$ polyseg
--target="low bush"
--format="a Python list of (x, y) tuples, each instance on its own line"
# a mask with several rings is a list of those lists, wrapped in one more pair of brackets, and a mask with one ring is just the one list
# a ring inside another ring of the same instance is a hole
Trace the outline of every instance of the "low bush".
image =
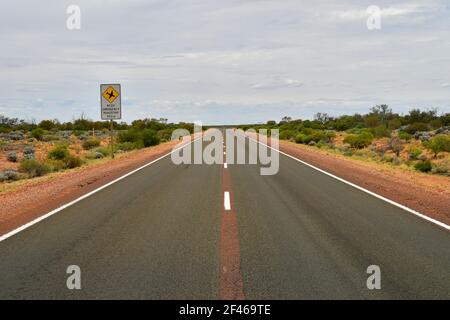
[(109, 155), (110, 154), (110, 150), (108, 148), (104, 147), (97, 147), (99, 148), (95, 148), (93, 151), (101, 154), (105, 157)]
[(429, 129), (427, 124), (425, 123), (416, 122), (411, 124), (406, 127), (405, 131), (410, 134), (413, 134), (419, 131), (428, 131)]
[(92, 138), (85, 140), (82, 145), (82, 146), (85, 150), (89, 150), (100, 146), (100, 140), (99, 140), (95, 138)]
[(60, 137), (56, 135), (52, 134), (47, 134), (43, 135), (43, 136), (41, 140), (47, 142), (56, 141), (60, 140)]
[(280, 132), (279, 137), (280, 140), (286, 140), (295, 139), (297, 134), (297, 131), (293, 130), (284, 130)]
[(403, 131), (399, 131), (398, 136), (401, 139), (407, 141), (411, 140), (412, 136), (412, 135), (408, 133)]
[(49, 167), (50, 171), (55, 172), (57, 172), (66, 169), (66, 163), (62, 160), (57, 160), (47, 159), (45, 162), (45, 164)]
[(65, 168), (70, 169), (78, 167), (82, 165), (83, 163), (83, 161), (78, 157), (71, 155), (70, 155), (64, 159), (65, 164)]
[(14, 151), (12, 151), (7, 153), (7, 160), (11, 162), (16, 162), (18, 161), (18, 157), (16, 152)]
[(148, 147), (152, 146), (157, 145), (160, 143), (160, 140), (155, 131), (150, 129), (146, 129), (142, 131), (142, 140), (144, 147)]
[(370, 133), (366, 132), (363, 132), (357, 135), (351, 134), (350, 134), (344, 138), (344, 143), (348, 143), (352, 148), (361, 149), (366, 147), (370, 145), (373, 139), (373, 137)]
[(72, 132), (74, 133), (73, 134), (77, 137), (79, 137), (85, 134), (85, 131), (81, 130), (76, 130)]
[(371, 134), (377, 138), (390, 137), (391, 133), (391, 130), (382, 125), (370, 129)]
[[(63, 163), (62, 168), (64, 169), (68, 169), (78, 167), (82, 165), (83, 161), (78, 157), (71, 155), (69, 151), (65, 145), (59, 145), (49, 151), (48, 155), (48, 159), (51, 160), (56, 161), (60, 161)], [(58, 167), (62, 164), (57, 162), (56, 162)]]
[(129, 142), (136, 143), (140, 141), (141, 139), (141, 135), (140, 130), (135, 129), (132, 129), (128, 130), (120, 131), (118, 134), (118, 141), (122, 143), (123, 142)]
[(421, 149), (417, 147), (411, 147), (409, 150), (409, 159), (414, 160), (418, 159), (419, 157), (422, 153), (422, 149)]
[(62, 145), (60, 145), (53, 148), (53, 149), (48, 152), (48, 158), (54, 160), (63, 160), (69, 156), (69, 152), (66, 146)]
[[(172, 136), (172, 131), (174, 130), (167, 128), (169, 129), (163, 129), (158, 131), (157, 134), (161, 142), (162, 141), (170, 141)], [(121, 149), (125, 151), (127, 150)]]
[(415, 164), (415, 169), (422, 172), (429, 172), (433, 169), (432, 164), (430, 160), (426, 160), (424, 161), (420, 161)]
[(444, 163), (436, 166), (432, 169), (432, 173), (437, 174), (448, 176), (450, 175), (450, 168), (448, 164), (449, 163)]
[(45, 132), (46, 131), (41, 128), (37, 128), (31, 131), (31, 136), (37, 140), (42, 141), (45, 133)]
[(295, 138), (295, 142), (300, 144), (303, 143), (304, 139), (304, 138), (306, 135), (302, 133), (298, 133), (300, 134), (297, 134)]
[(128, 151), (129, 151), (133, 150), (137, 148), (135, 144), (131, 142), (125, 142), (117, 144), (117, 150)]
[(0, 182), (7, 181), (15, 181), (20, 179), (20, 175), (19, 174), (16, 170), (12, 169), (7, 169), (0, 173)]
[(89, 159), (100, 159), (104, 158), (104, 155), (102, 153), (94, 151), (90, 151), (90, 152), (86, 154), (86, 158)]
[(19, 171), (25, 173), (30, 177), (35, 177), (42, 176), (50, 172), (51, 170), (50, 166), (44, 163), (38, 161), (34, 159), (25, 159), (20, 162), (19, 167)]
[(326, 132), (320, 131), (314, 131), (311, 135), (311, 140), (317, 143), (320, 141), (327, 141), (327, 137), (325, 133)]

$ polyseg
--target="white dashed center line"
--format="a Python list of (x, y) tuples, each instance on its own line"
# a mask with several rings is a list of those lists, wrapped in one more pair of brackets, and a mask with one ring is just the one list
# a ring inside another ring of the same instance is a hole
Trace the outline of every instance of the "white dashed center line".
[(227, 211), (231, 210), (230, 195), (228, 191), (225, 191), (224, 194), (224, 207), (226, 211)]

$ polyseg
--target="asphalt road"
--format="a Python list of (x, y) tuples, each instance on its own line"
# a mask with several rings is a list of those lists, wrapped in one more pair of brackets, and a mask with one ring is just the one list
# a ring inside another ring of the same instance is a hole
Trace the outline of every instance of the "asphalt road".
[[(246, 299), (387, 299), (450, 298), (450, 232), (401, 209), (343, 183), (285, 156), (281, 155), (278, 175), (260, 176), (260, 165), (216, 165), (175, 165), (167, 157), (119, 181), (0, 243), (0, 299), (60, 298), (65, 299), (218, 299), (232, 295), (232, 290), (241, 290)], [(66, 285), (68, 265), (78, 265), (81, 270), (81, 290), (69, 290)], [(375, 264), (381, 269), (381, 290), (368, 290), (366, 268)], [(223, 274), (228, 272), (241, 289), (227, 287)], [(232, 211), (224, 211), (224, 191), (230, 192)], [(230, 270), (228, 260), (238, 261), (235, 270)], [(228, 232), (236, 223), (228, 217), (236, 217), (237, 232)]]

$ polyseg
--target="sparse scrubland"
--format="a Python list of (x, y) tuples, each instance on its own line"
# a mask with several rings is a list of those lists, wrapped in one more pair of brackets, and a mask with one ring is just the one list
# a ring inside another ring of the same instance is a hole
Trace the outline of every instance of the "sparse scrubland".
[[(44, 120), (39, 123), (31, 123), (15, 118), (8, 118), (0, 115), (0, 182), (4, 183), (24, 179), (42, 176), (52, 172), (57, 172), (75, 168), (104, 158), (111, 155), (109, 123), (101, 121), (91, 121), (82, 117), (71, 122), (60, 123), (56, 120)], [(124, 123), (114, 123), (113, 138), (114, 153), (120, 154), (139, 149), (157, 145), (170, 140), (172, 131), (179, 128), (185, 129), (192, 133), (193, 125), (189, 123), (167, 123), (167, 119), (145, 119), (134, 121), (130, 124)]]
[(279, 129), (279, 139), (290, 141), (341, 154), (345, 156), (361, 160), (388, 164), (394, 167), (415, 170), (426, 173), (450, 176), (450, 113), (439, 115), (436, 109), (421, 110), (413, 108), (408, 114), (402, 115), (396, 114), (386, 105), (379, 105), (370, 109), (369, 113), (362, 115), (358, 114), (333, 117), (323, 113), (317, 113), (313, 120), (294, 120), (289, 117), (284, 117), (281, 122), (271, 121), (261, 125), (241, 125), (240, 128), (245, 130), (250, 128), (259, 129)]

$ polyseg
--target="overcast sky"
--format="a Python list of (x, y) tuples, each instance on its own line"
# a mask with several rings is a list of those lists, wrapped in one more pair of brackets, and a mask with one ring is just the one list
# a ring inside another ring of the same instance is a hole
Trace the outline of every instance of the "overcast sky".
[[(125, 121), (146, 117), (164, 117), (174, 122), (200, 120), (207, 124), (232, 123), (253, 123), (270, 120), (279, 120), (285, 115), (297, 118), (310, 118), (317, 112), (326, 112), (332, 115), (366, 112), (374, 104), (388, 103), (396, 112), (403, 113), (414, 107), (438, 107), (440, 112), (450, 112), (450, 0), (385, 1), (381, 0), (271, 0), (126, 0), (83, 1), (45, 0), (40, 1), (0, 0), (0, 114), (27, 119), (57, 118), (65, 122), (83, 113), (92, 119), (99, 120), (99, 83), (122, 83), (122, 115)], [(81, 30), (70, 30), (66, 27), (67, 7), (73, 3), (81, 8)], [(381, 30), (368, 30), (366, 8), (372, 4), (381, 8)]]

